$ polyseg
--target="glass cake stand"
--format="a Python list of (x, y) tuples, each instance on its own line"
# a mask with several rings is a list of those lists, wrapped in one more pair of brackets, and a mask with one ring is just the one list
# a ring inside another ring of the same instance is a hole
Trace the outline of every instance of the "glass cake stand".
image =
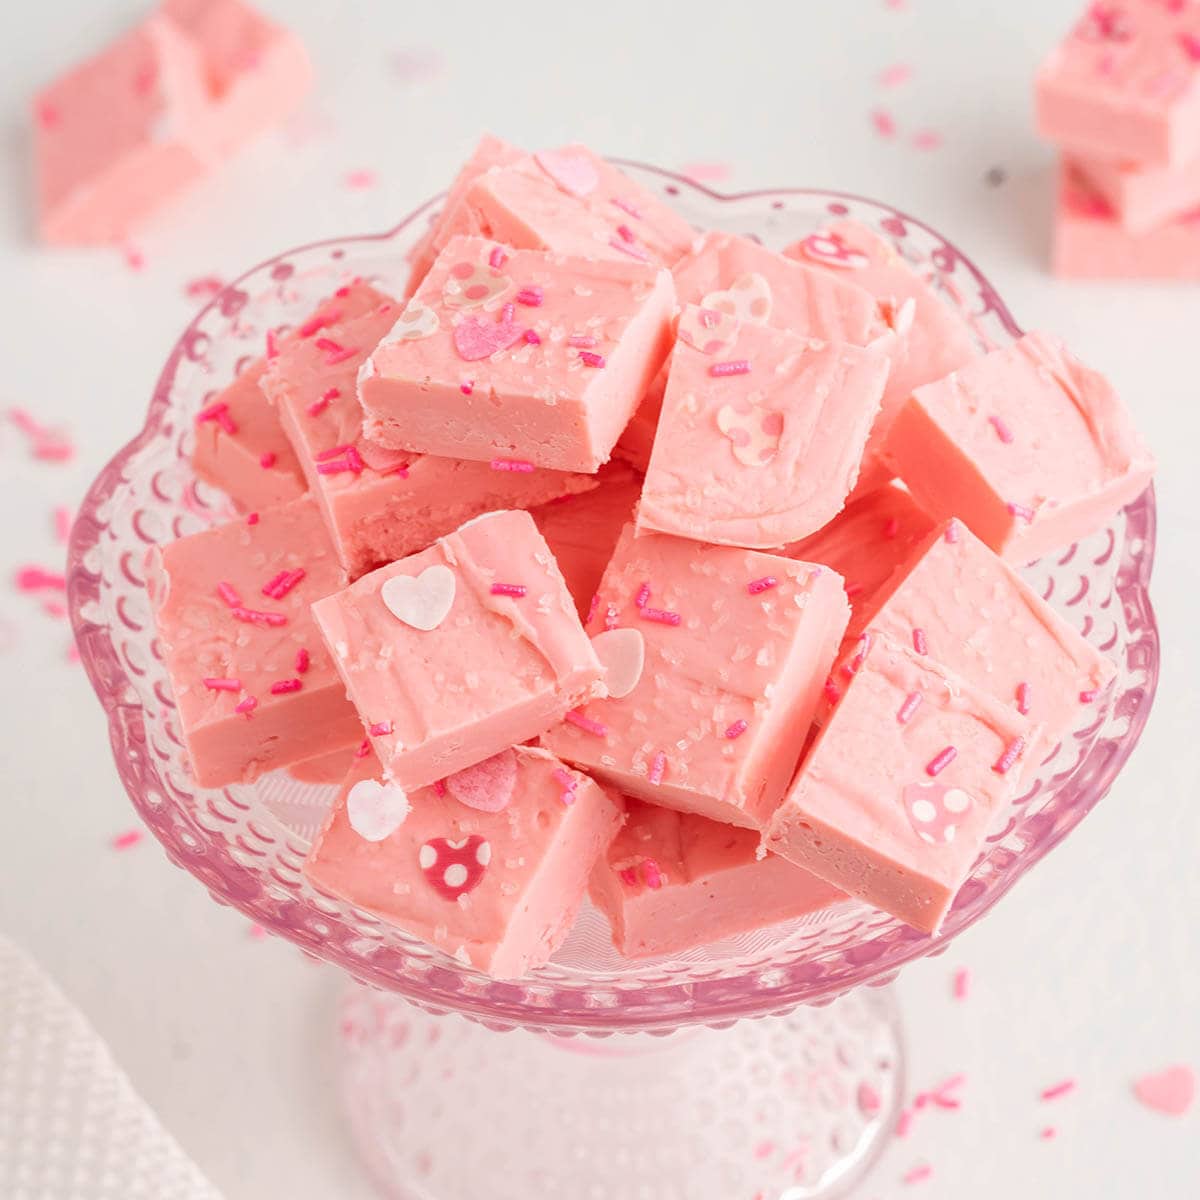
[[(858, 902), (668, 959), (629, 963), (615, 955), (602, 917), (587, 907), (553, 962), (520, 982), (495, 982), (306, 882), (300, 867), (333, 793), (277, 772), (250, 785), (205, 791), (191, 779), (144, 589), (143, 549), (233, 515), (222, 495), (196, 481), (189, 468), (195, 413), (263, 348), (266, 329), (293, 324), (334, 288), (356, 274), (397, 289), (406, 277), (405, 255), (437, 207), (434, 199), (386, 233), (306, 245), (256, 267), (222, 292), (192, 321), (168, 356), (141, 432), (103, 470), (88, 493), (70, 538), (69, 601), (82, 661), (107, 715), (117, 770), (138, 812), (171, 857), (225, 903), (353, 978), (337, 1024), (345, 1108), (366, 1161), (385, 1193), (408, 1200), (557, 1197), (585, 1200), (799, 1200), (845, 1194), (880, 1153), (903, 1096), (904, 1063), (899, 1021), (887, 985), (906, 962), (942, 951), (1067, 834), (1109, 789), (1145, 727), (1158, 674), (1159, 643), (1147, 592), (1156, 536), (1152, 489), (1087, 540), (1027, 568), (1026, 577), (1071, 624), (1119, 665), (1117, 685), (1062, 742), (1000, 819), (938, 936), (929, 938)], [(985, 346), (1018, 337), (1018, 326), (987, 279), (959, 250), (926, 225), (875, 201), (831, 192), (797, 189), (724, 196), (652, 167), (621, 164), (700, 226), (736, 231), (779, 249), (835, 216), (850, 216), (883, 233), (968, 318)]]

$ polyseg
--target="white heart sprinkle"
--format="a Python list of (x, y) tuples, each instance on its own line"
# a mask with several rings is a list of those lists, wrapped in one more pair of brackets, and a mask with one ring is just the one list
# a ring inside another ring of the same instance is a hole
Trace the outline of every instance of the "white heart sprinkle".
[(416, 576), (396, 575), (385, 581), (380, 592), (381, 600), (393, 616), (411, 627), (428, 632), (440, 625), (450, 611), (454, 599), (456, 582), (454, 572), (443, 564), (434, 564)]
[(610, 697), (620, 699), (630, 694), (638, 684), (644, 669), (645, 643), (641, 631), (631, 628), (621, 628), (598, 633), (591, 639), (592, 645), (602, 665), (606, 669), (605, 683)]
[(365, 840), (371, 842), (383, 841), (402, 825), (409, 813), (410, 807), (406, 794), (399, 786), (391, 782), (384, 783), (368, 779), (357, 782), (349, 791), (346, 804), (348, 820), (352, 828)]

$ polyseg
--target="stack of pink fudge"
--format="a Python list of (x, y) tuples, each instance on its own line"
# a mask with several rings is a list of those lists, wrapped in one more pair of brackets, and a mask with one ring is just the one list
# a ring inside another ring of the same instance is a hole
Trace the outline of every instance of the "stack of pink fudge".
[(1043, 64), (1036, 79), (1036, 109), (1040, 132), (1060, 148), (1053, 266), (1063, 276), (1200, 279), (1200, 6), (1188, 0), (1122, 0), (1116, 3), (1090, 3), (1069, 34)]
[(1026, 585), (1015, 568), (1097, 529), (1148, 485), (1153, 464), (1111, 387), (1050, 336), (1034, 333), (988, 354), (891, 244), (861, 225), (841, 220), (778, 253), (731, 234), (694, 231), (648, 190), (580, 145), (529, 155), (485, 137), (414, 254), (406, 298), (349, 279), (296, 328), (272, 331), (264, 354), (196, 414), (195, 469), (242, 508), (236, 521), (152, 550), (149, 577), (162, 647), (197, 782), (222, 787), (286, 765), (299, 779), (343, 781), (305, 870), (316, 889), (378, 914), (469, 966), (498, 977), (517, 977), (549, 959), (587, 896), (609, 919), (618, 951), (632, 957), (672, 954), (774, 923), (809, 918), (854, 896), (928, 932), (936, 932), (994, 823), (1040, 762), (1106, 700), (1115, 669)]

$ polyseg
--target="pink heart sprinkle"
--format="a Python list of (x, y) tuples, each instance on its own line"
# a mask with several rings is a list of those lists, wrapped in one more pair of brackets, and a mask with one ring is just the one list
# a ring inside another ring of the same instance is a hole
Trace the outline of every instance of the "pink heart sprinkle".
[(1172, 1116), (1183, 1116), (1191, 1107), (1195, 1096), (1196, 1084), (1194, 1072), (1187, 1065), (1173, 1065), (1160, 1072), (1145, 1075), (1134, 1082), (1133, 1087), (1135, 1095), (1140, 1102), (1153, 1110)]
[(537, 163), (563, 191), (580, 198), (587, 196), (596, 188), (599, 182), (598, 174), (593, 164), (583, 155), (550, 151), (538, 151), (534, 156)]
[(447, 791), (458, 801), (468, 807), (482, 812), (495, 813), (503, 811), (511, 801), (515, 788), (517, 776), (517, 764), (514, 752), (509, 748), (492, 757), (449, 776), (444, 780)]
[(468, 317), (455, 326), (453, 336), (455, 347), (461, 358), (467, 361), (477, 361), (485, 359), (502, 350), (506, 349), (522, 337), (523, 331), (514, 324), (487, 323), (475, 317)]

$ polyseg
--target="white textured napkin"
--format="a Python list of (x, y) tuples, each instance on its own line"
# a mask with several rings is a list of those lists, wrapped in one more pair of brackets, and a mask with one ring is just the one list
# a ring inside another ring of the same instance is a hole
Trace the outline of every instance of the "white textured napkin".
[(136, 1092), (96, 1032), (50, 980), (29, 958), (0, 936), (0, 1196), (5, 1200), (221, 1200), (219, 1193), (208, 1183)]

